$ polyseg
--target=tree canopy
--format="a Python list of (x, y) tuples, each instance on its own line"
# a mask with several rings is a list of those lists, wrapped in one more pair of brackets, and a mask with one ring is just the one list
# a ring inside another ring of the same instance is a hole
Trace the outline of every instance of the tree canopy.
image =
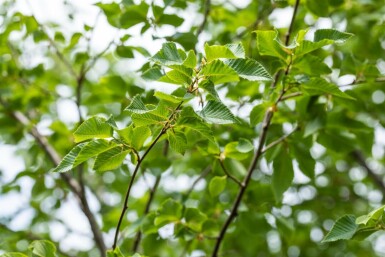
[(90, 1), (80, 4), (75, 1), (57, 1), (57, 16), (48, 17), (49, 8), (33, 1), (3, 0), (0, 10), (0, 154), (13, 150), (13, 158), (0, 157), (0, 257), (76, 257), (97, 256), (105, 257), (254, 256), (383, 256), (385, 252), (384, 178), (385, 152), (385, 0), (379, 0), (228, 0)]

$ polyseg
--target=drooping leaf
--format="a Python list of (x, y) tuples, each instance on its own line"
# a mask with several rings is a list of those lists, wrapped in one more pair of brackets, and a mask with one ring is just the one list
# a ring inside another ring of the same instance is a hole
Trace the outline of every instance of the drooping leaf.
[(214, 101), (210, 100), (205, 106), (202, 111), (198, 113), (203, 119), (210, 123), (219, 124), (227, 124), (236, 123), (237, 121), (235, 117), (231, 112), (225, 105), (218, 101)]
[(108, 138), (112, 137), (113, 130), (111, 126), (108, 124), (104, 118), (95, 116), (95, 117), (90, 118), (83, 122), (77, 129), (74, 133), (74, 136), (75, 142), (79, 142), (84, 141), (89, 139)]
[(227, 176), (214, 176), (216, 177), (212, 178), (209, 184), (209, 190), (210, 194), (214, 197), (217, 196), (225, 189), (227, 181)]
[(99, 154), (96, 158), (95, 161), (93, 168), (96, 171), (100, 172), (117, 169), (117, 168), (121, 166), (122, 163), (131, 150), (127, 150), (125, 149), (121, 146), (117, 146)]
[(277, 202), (281, 202), (283, 197), (283, 193), (290, 187), (294, 178), (294, 172), (291, 158), (285, 149), (281, 148), (278, 155), (274, 158), (273, 163), (273, 172), (271, 185), (272, 185), (274, 196)]
[(251, 126), (255, 126), (259, 123), (262, 122), (267, 108), (265, 105), (261, 104), (254, 106), (250, 114), (250, 124)]
[(57, 257), (56, 253), (56, 249), (55, 245), (51, 242), (47, 240), (35, 240), (37, 241), (33, 241), (28, 247), (31, 252), (33, 257)]
[(142, 77), (143, 79), (151, 81), (155, 81), (158, 80), (166, 74), (160, 68), (156, 66), (149, 69), (144, 72), (143, 71)]
[(81, 143), (77, 145), (63, 158), (63, 159), (57, 167), (53, 169), (53, 172), (66, 172), (71, 170), (75, 167), (74, 166), (75, 161), (81, 150), (86, 144), (87, 143)]
[(153, 95), (159, 99), (176, 104), (178, 104), (182, 102), (187, 102), (194, 97), (194, 96), (190, 94), (188, 96), (187, 94), (183, 97), (181, 97), (164, 93), (159, 91), (156, 91)]
[(131, 136), (131, 145), (134, 149), (139, 150), (141, 149), (147, 138), (151, 136), (151, 132), (150, 128), (143, 126), (145, 127), (139, 127), (133, 128)]
[(334, 242), (334, 241), (351, 239), (357, 230), (358, 226), (355, 222), (356, 219), (354, 215), (345, 215), (337, 220), (327, 235), (326, 235), (322, 241), (322, 243)]
[(256, 61), (251, 59), (235, 59), (231, 60), (227, 60), (225, 63), (237, 72), (238, 75), (242, 78), (252, 81), (271, 81), (272, 79), (271, 75), (270, 75), (262, 65)]

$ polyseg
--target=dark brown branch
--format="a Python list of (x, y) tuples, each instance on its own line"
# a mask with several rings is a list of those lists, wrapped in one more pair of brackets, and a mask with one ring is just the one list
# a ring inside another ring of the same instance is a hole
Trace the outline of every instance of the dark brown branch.
[(196, 34), (197, 39), (199, 36), (203, 31), (205, 26), (206, 26), (207, 20), (211, 10), (211, 0), (204, 0), (204, 15), (203, 20), (201, 24), (198, 28)]
[(187, 192), (187, 197), (186, 197), (187, 199), (190, 194), (191, 194), (195, 187), (201, 179), (202, 179), (209, 174), (212, 168), (210, 167), (212, 166), (207, 166), (202, 172), (197, 179), (193, 182), (191, 186)]
[(235, 177), (230, 173), (229, 172), (225, 166), (223, 160), (219, 159), (218, 160), (222, 169), (226, 175), (228, 177), (234, 182), (241, 187), (243, 186), (241, 182)]
[[(101, 256), (105, 257), (106, 248), (104, 242), (102, 234), (94, 216), (94, 215), (90, 209), (86, 196), (83, 192), (81, 185), (70, 174), (66, 173), (60, 173), (60, 177), (65, 182), (76, 197), (82, 210), (84, 214), (88, 220), (94, 237), (95, 243), (99, 250), (101, 254)], [(61, 158), (54, 148), (50, 144), (46, 138), (40, 134), (36, 127), (30, 125), (30, 121), (25, 115), (18, 111), (14, 111), (9, 114), (16, 120), (26, 127), (30, 127), (29, 133), (34, 137), (36, 141), (39, 145), (44, 151), (48, 157), (55, 166), (59, 165)], [(7, 104), (0, 98), (0, 103), (7, 109)]]
[(385, 184), (381, 176), (377, 175), (368, 165), (362, 152), (358, 150), (356, 150), (352, 152), (351, 155), (355, 160), (358, 164), (359, 164), (367, 171), (368, 175), (378, 187), (381, 191), (384, 196), (385, 196)]
[(156, 144), (160, 139), (167, 131), (169, 129), (170, 121), (171, 120), (172, 120), (176, 113), (181, 107), (183, 103), (183, 100), (174, 110), (158, 135), (151, 144), (145, 152), (141, 158), (138, 158), (138, 162), (136, 166), (135, 167), (134, 171), (129, 183), (125, 197), (123, 206), (118, 222), (115, 233), (114, 240), (112, 248), (115, 249), (117, 245), (118, 238), (121, 225), (125, 214), (128, 208), (128, 201), (133, 184), (142, 162)]
[(304, 94), (301, 92), (293, 92), (295, 93), (288, 94), (282, 97), (281, 101), (282, 99), (282, 101), (297, 97), (297, 96), (301, 96)]
[(285, 36), (285, 44), (286, 46), (289, 45), (291, 35), (293, 31), (294, 23), (295, 19), (298, 9), (300, 1), (301, 0), (296, 0), (294, 7), (292, 18), (287, 32)]

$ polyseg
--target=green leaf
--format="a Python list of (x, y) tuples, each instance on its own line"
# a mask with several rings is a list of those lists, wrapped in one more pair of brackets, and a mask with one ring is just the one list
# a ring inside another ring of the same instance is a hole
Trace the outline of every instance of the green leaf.
[(74, 166), (75, 161), (81, 150), (86, 144), (87, 143), (81, 143), (77, 145), (63, 158), (63, 159), (57, 167), (52, 170), (54, 172), (66, 172), (71, 170), (75, 167)]
[(158, 67), (153, 67), (147, 70), (142, 74), (142, 78), (146, 80), (152, 81), (156, 81), (158, 80), (166, 74)]
[(189, 86), (192, 82), (192, 69), (190, 68), (185, 67), (181, 66), (176, 67), (173, 66), (173, 68), (177, 68), (168, 72), (162, 77), (158, 81), (169, 83), (180, 85)]
[(149, 7), (150, 6), (144, 2), (146, 1), (141, 1), (141, 3), (137, 5), (132, 5), (126, 8), (122, 15), (119, 11), (120, 18), (119, 22), (121, 26), (121, 27), (126, 29), (140, 23), (147, 22), (147, 15)]
[(121, 146), (117, 146), (102, 153), (97, 156), (93, 167), (94, 170), (100, 172), (116, 169), (120, 167), (126, 157), (126, 155), (132, 150), (126, 150)]
[(276, 31), (266, 31), (258, 30), (256, 31), (257, 37), (257, 45), (259, 52), (260, 55), (264, 55), (277, 57), (285, 61), (289, 54), (285, 51), (285, 47), (278, 41), (278, 32)]
[(186, 208), (184, 216), (184, 218), (186, 222), (186, 226), (192, 229), (193, 230), (198, 232), (202, 230), (202, 224), (207, 220), (207, 216), (196, 208)]
[(215, 89), (214, 83), (212, 81), (208, 80), (201, 80), (203, 81), (199, 82), (198, 87), (203, 89), (207, 92), (209, 93), (209, 94), (213, 99), (214, 100), (220, 101), (219, 95)]
[(167, 130), (167, 134), (171, 149), (179, 153), (184, 154), (184, 153), (187, 148), (187, 141), (186, 137), (183, 132), (177, 131)]
[(112, 137), (113, 131), (112, 127), (108, 124), (104, 118), (95, 116), (89, 119), (88, 119), (81, 124), (74, 133), (75, 142), (79, 142), (84, 141), (89, 139), (100, 138), (108, 138)]
[(356, 99), (347, 94), (343, 92), (335, 85), (326, 81), (325, 79), (321, 78), (312, 78), (300, 86), (305, 93), (311, 95), (330, 94), (339, 97), (352, 100)]
[(55, 245), (51, 242), (47, 240), (36, 240), (38, 241), (33, 241), (29, 246), (28, 248), (31, 252), (32, 253), (32, 257), (57, 257), (56, 253), (56, 249)]
[(160, 209), (158, 210), (158, 214), (154, 222), (156, 226), (161, 226), (171, 222), (179, 221), (181, 219), (183, 207), (181, 204), (170, 198), (163, 202)]
[(116, 147), (117, 143), (111, 140), (100, 139), (96, 139), (86, 143), (81, 149), (79, 153), (75, 159), (73, 164), (73, 168), (77, 166), (85, 161), (98, 155), (103, 152), (108, 150), (114, 147)]
[(314, 37), (314, 41), (317, 42), (324, 40), (331, 40), (336, 43), (343, 43), (349, 39), (353, 36), (353, 34), (344, 32), (341, 32), (337, 30), (331, 29), (319, 29), (315, 31)]
[(316, 15), (320, 17), (328, 17), (329, 13), (328, 8), (328, 0), (319, 1), (317, 0), (307, 0), (306, 3), (307, 6), (310, 11)]
[(351, 239), (357, 230), (358, 226), (355, 222), (356, 219), (354, 215), (346, 215), (338, 219), (329, 232), (324, 238), (321, 242), (323, 243), (332, 242), (340, 240), (346, 240)]
[(225, 189), (227, 181), (227, 176), (214, 176), (216, 177), (212, 178), (209, 184), (209, 191), (211, 195), (211, 196), (215, 197), (217, 196)]
[(146, 127), (135, 127), (137, 128), (133, 128), (131, 136), (131, 146), (135, 149), (139, 151), (142, 147), (145, 141), (151, 136), (151, 132), (150, 128)]
[(262, 122), (266, 111), (267, 107), (262, 104), (260, 104), (255, 106), (254, 106), (250, 114), (250, 124), (251, 126), (255, 126), (259, 123)]
[(366, 226), (370, 221), (376, 222), (381, 218), (384, 213), (384, 211), (385, 205), (382, 206), (376, 209), (369, 213), (369, 214), (358, 217), (355, 222), (356, 224), (361, 225), (361, 224)]
[(290, 187), (294, 178), (294, 172), (292, 162), (292, 160), (286, 150), (282, 146), (278, 154), (274, 159), (273, 164), (273, 172), (271, 185), (272, 185), (274, 196), (277, 202), (281, 202), (283, 197), (283, 193)]
[(231, 112), (225, 105), (218, 101), (214, 101), (210, 100), (203, 109), (203, 110), (198, 113), (201, 117), (209, 123), (220, 124), (227, 124), (236, 123), (237, 121), (235, 117)]
[(245, 56), (245, 52), (243, 47), (242, 44), (222, 45), (216, 45), (210, 46), (206, 43), (204, 46), (205, 55), (206, 55), (207, 62), (210, 62), (217, 59), (224, 58), (229, 59), (244, 58)]
[(145, 126), (157, 124), (161, 124), (166, 121), (168, 120), (168, 115), (169, 111), (166, 106), (162, 105), (164, 104), (159, 103), (156, 109), (144, 113), (138, 114), (140, 113), (132, 113), (131, 117), (134, 123), (137, 127)]
[(145, 113), (149, 111), (141, 99), (142, 98), (138, 95), (134, 97), (131, 103), (125, 110), (131, 112), (129, 113), (134, 113), (141, 114)]
[(249, 140), (242, 138), (240, 138), (238, 142), (233, 142), (229, 143), (225, 146), (224, 153), (225, 157), (227, 158), (231, 158), (239, 160), (243, 160), (247, 158), (248, 157), (250, 152), (254, 150), (254, 146), (252, 144)]
[(117, 46), (116, 50), (116, 54), (121, 57), (126, 58), (134, 58), (134, 55), (131, 47), (122, 45), (118, 45), (120, 46)]
[(125, 257), (122, 253), (119, 247), (117, 247), (113, 250), (108, 250), (107, 253), (107, 257)]
[(193, 69), (196, 67), (197, 63), (197, 58), (194, 51), (192, 50), (190, 50), (187, 54), (187, 56), (182, 65)]
[(271, 81), (272, 79), (271, 75), (270, 75), (262, 65), (256, 61), (251, 59), (234, 59), (232, 60), (226, 60), (225, 63), (229, 66), (236, 71), (239, 76), (240, 77), (250, 81)]
[(332, 72), (332, 71), (319, 57), (311, 55), (306, 55), (306, 58), (298, 58), (293, 64), (293, 66), (306, 74), (311, 75), (317, 75), (328, 74)]
[(294, 155), (296, 160), (297, 160), (299, 167), (299, 168), (304, 175), (311, 179), (314, 179), (315, 173), (315, 165), (316, 163), (312, 156), (311, 156), (309, 147), (306, 145), (300, 142), (291, 142), (293, 143), (289, 144), (290, 150)]
[(201, 70), (200, 75), (204, 75), (205, 76), (215, 84), (219, 84), (229, 82), (239, 81), (239, 77), (236, 71), (227, 65), (225, 65), (222, 61), (218, 60), (215, 60), (203, 66)]
[(151, 59), (151, 60), (155, 62), (166, 66), (173, 65), (182, 65), (184, 60), (182, 58), (177, 48), (175, 43), (171, 42), (168, 42), (163, 44), (161, 50), (156, 53)]
[(183, 97), (181, 97), (164, 93), (159, 91), (156, 91), (153, 95), (159, 99), (176, 104), (178, 104), (182, 102), (186, 102), (193, 98), (194, 96), (190, 94), (187, 94)]

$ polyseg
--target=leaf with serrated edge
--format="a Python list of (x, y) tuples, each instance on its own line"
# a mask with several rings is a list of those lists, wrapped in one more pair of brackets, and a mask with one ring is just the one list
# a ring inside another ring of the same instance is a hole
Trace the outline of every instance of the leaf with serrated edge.
[(96, 156), (105, 151), (117, 146), (117, 145), (114, 141), (103, 139), (97, 139), (89, 142), (84, 145), (76, 158), (74, 162), (73, 167), (75, 167), (80, 164), (87, 160)]
[(179, 65), (183, 63), (183, 60), (177, 48), (175, 43), (171, 42), (168, 42), (163, 44), (161, 50), (156, 53), (151, 59), (153, 61), (166, 66), (171, 65)]
[(230, 67), (219, 60), (215, 60), (211, 62), (204, 65), (200, 73), (200, 75), (204, 75), (215, 84), (219, 84), (228, 82), (232, 82), (239, 81), (239, 77), (236, 71)]
[(131, 113), (135, 113), (140, 114), (145, 113), (149, 111), (141, 99), (142, 98), (138, 95), (136, 96), (135, 96), (131, 102), (131, 103), (125, 110), (130, 112)]
[(347, 240), (352, 238), (357, 230), (358, 226), (355, 222), (356, 219), (354, 215), (346, 215), (337, 220), (331, 229), (321, 242), (323, 243), (332, 242), (340, 240)]
[(77, 145), (63, 158), (63, 159), (58, 166), (54, 169), (53, 168), (53, 172), (65, 172), (69, 171), (74, 168), (74, 165), (75, 161), (81, 150), (87, 143), (81, 143)]
[(93, 169), (100, 172), (104, 171), (113, 170), (119, 167), (120, 167), (126, 156), (130, 151), (131, 150), (124, 150), (124, 148), (120, 146), (111, 149), (100, 154), (96, 157)]
[(95, 116), (89, 119), (88, 119), (81, 124), (74, 133), (74, 136), (75, 142), (79, 142), (95, 138), (107, 138), (112, 137), (113, 131), (112, 127), (108, 124), (104, 118)]
[(167, 134), (171, 149), (179, 153), (184, 154), (185, 151), (187, 147), (187, 141), (186, 137), (183, 132), (177, 131), (168, 130), (167, 133)]
[(219, 124), (227, 124), (236, 123), (237, 121), (235, 117), (231, 112), (225, 105), (218, 101), (212, 101), (210, 100), (203, 109), (203, 110), (198, 113), (203, 119), (210, 123)]
[(270, 75), (262, 65), (256, 61), (251, 59), (235, 59), (231, 60), (226, 60), (225, 63), (226, 64), (236, 71), (241, 78), (252, 81), (271, 81), (272, 79), (271, 75)]

